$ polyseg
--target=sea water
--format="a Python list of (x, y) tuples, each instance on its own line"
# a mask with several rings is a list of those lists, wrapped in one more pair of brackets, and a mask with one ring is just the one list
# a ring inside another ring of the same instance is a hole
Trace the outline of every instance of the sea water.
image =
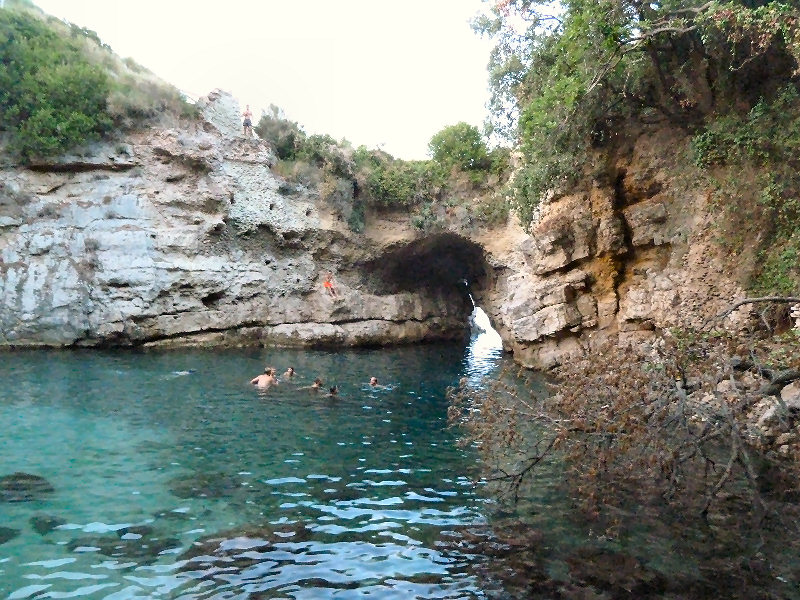
[[(0, 545), (0, 596), (11, 599), (34, 598), (483, 598), (471, 567), (482, 558), (459, 551), (447, 542), (459, 528), (485, 523), (487, 499), (482, 495), (475, 454), (454, 444), (458, 433), (447, 426), (445, 389), (466, 376), (473, 386), (496, 371), (505, 359), (497, 348), (447, 344), (390, 349), (319, 351), (260, 349), (237, 350), (17, 352), (0, 355), (0, 479), (19, 472), (43, 478), (53, 491), (40, 490), (24, 501), (0, 501), (0, 529), (9, 539)], [(298, 375), (265, 392), (248, 383), (269, 365), (281, 374), (291, 365)], [(323, 391), (306, 389), (317, 376), (324, 380)], [(368, 386), (370, 376), (378, 377), (379, 387)], [(328, 398), (328, 388), (335, 385), (340, 393)]]

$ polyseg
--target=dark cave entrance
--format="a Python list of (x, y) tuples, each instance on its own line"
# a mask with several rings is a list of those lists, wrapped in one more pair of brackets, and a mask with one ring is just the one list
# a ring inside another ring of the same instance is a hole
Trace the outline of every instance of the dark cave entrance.
[[(449, 232), (443, 232), (391, 248), (376, 258), (363, 265), (364, 285), (374, 293), (380, 295), (408, 292), (443, 300), (449, 313), (463, 316), (462, 321), (467, 328), (468, 318), (473, 309), (470, 293), (477, 299), (492, 285), (490, 267), (486, 261), (483, 248), (465, 237)], [(461, 280), (467, 280), (469, 287), (465, 286)]]

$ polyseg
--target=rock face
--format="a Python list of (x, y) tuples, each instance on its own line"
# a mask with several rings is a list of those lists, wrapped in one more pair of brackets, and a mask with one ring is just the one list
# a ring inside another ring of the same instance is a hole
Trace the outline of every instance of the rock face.
[[(525, 260), (523, 268), (499, 278), (493, 292), (490, 312), (506, 342), (518, 361), (535, 368), (549, 368), (564, 362), (612, 336), (625, 345), (650, 338), (655, 330), (676, 326), (700, 326), (744, 294), (713, 240), (713, 224), (707, 210), (707, 191), (682, 187), (670, 167), (669, 157), (680, 141), (670, 138), (669, 132), (640, 137), (631, 150), (609, 169), (612, 175), (607, 181), (587, 182), (587, 190), (554, 199), (544, 205), (530, 229), (531, 235), (518, 246)], [(746, 307), (728, 317), (735, 324), (748, 320)]]
[[(330, 208), (304, 189), (289, 184), (269, 170), (276, 160), (266, 142), (239, 137), (239, 104), (228, 94), (216, 91), (199, 102), (205, 113), (204, 122), (136, 133), (124, 144), (94, 147), (83, 157), (69, 157), (27, 169), (5, 167), (0, 183), (0, 347), (50, 346), (232, 344), (345, 345), (397, 343), (462, 336), (467, 329), (465, 301), (451, 288), (405, 289), (376, 284), (359, 265), (382, 264), (381, 257), (389, 247), (394, 251), (420, 236), (412, 232), (390, 238), (354, 236)], [(332, 271), (339, 294), (335, 299), (323, 293), (322, 276)]]
[[(337, 212), (313, 193), (272, 173), (276, 159), (266, 141), (241, 138), (238, 103), (228, 94), (217, 91), (199, 101), (204, 120), (131, 134), (124, 144), (98, 146), (83, 154), (23, 169), (5, 165), (0, 183), (0, 347), (131, 345), (381, 345), (467, 336), (471, 305), (459, 280), (465, 279), (517, 360), (531, 367), (551, 368), (612, 334), (626, 343), (648, 338), (657, 329), (680, 324), (698, 325), (743, 294), (713, 244), (705, 191), (680, 189), (669, 170), (664, 151), (677, 145), (667, 134), (644, 136), (609, 171), (614, 175), (547, 203), (527, 234), (514, 224), (488, 230), (472, 223), (467, 213), (455, 210), (441, 216), (445, 226), (426, 234), (409, 226), (407, 215), (368, 214), (363, 234), (352, 233)], [(326, 272), (333, 274), (338, 296), (327, 295), (321, 285)], [(746, 319), (745, 307), (729, 318)]]

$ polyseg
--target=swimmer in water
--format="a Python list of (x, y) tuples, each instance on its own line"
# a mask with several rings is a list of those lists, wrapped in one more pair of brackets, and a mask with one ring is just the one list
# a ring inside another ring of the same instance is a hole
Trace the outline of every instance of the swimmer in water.
[(275, 369), (270, 367), (266, 367), (264, 373), (252, 379), (250, 383), (257, 386), (257, 387), (265, 389), (278, 384), (278, 382), (275, 376)]
[(338, 386), (333, 386), (329, 388), (329, 392), (328, 397), (334, 397), (338, 396)]
[(282, 377), (289, 379), (293, 378), (295, 374), (295, 369), (292, 367), (288, 367), (288, 368)]
[(378, 381), (377, 377), (371, 376), (373, 377), (370, 377), (369, 385), (373, 387), (379, 386), (378, 385)]
[(323, 382), (318, 376), (314, 381), (312, 385), (303, 387), (298, 389), (305, 389), (310, 390), (315, 392), (319, 391), (322, 387), (323, 386)]

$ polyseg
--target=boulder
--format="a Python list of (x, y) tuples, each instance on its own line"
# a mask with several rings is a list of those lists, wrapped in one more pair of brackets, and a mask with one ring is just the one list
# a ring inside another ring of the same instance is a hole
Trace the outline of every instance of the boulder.
[(767, 427), (782, 419), (784, 419), (790, 416), (800, 414), (800, 379), (786, 386), (782, 389), (780, 394), (781, 400), (771, 405), (761, 416), (758, 420), (759, 427)]

